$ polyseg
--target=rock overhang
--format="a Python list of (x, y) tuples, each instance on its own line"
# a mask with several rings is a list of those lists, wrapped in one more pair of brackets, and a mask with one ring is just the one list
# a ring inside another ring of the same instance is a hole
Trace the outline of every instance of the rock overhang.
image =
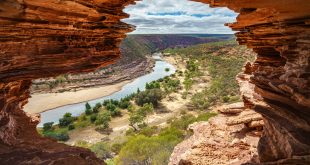
[[(72, 150), (64, 146), (48, 146), (44, 149), (31, 143), (35, 139), (42, 144), (56, 143), (38, 136), (35, 129), (36, 123), (21, 110), (29, 97), (29, 89), (32, 79), (59, 75), (65, 73), (73, 73), (88, 72), (112, 63), (120, 57), (119, 44), (128, 32), (133, 30), (132, 26), (123, 23), (119, 20), (129, 16), (122, 11), (126, 5), (133, 4), (135, 0), (69, 0), (65, 1), (55, 0), (2, 0), (0, 4), (0, 87), (1, 91), (0, 100), (0, 142), (16, 152), (22, 146), (27, 148), (33, 145), (32, 149), (42, 152), (48, 150), (57, 153), (61, 149), (67, 151)], [(194, 0), (200, 2), (210, 4), (211, 7), (226, 7), (238, 13), (237, 22), (226, 24), (236, 31), (237, 41), (241, 44), (246, 45), (254, 50), (257, 54), (257, 60), (251, 65), (247, 65), (247, 72), (239, 75), (238, 79), (245, 104), (263, 115), (265, 123), (264, 133), (260, 142), (259, 151), (261, 162), (282, 163), (287, 162), (291, 164), (309, 162), (310, 148), (310, 115), (309, 54), (310, 33), (309, 28), (310, 12), (310, 4), (302, 0), (280, 0), (276, 1), (264, 0)], [(76, 155), (82, 151), (77, 149)], [(63, 152), (64, 156), (70, 152)]]

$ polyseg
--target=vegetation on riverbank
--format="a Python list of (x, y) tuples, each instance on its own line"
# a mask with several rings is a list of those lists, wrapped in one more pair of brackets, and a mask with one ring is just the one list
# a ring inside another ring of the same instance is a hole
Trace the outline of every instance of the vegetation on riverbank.
[[(67, 74), (58, 76), (54, 78), (51, 78), (34, 80), (32, 84), (31, 93), (62, 93), (68, 91), (76, 91), (85, 88), (89, 88), (95, 86), (101, 86), (115, 82), (121, 80), (127, 79), (127, 80), (136, 78), (148, 72), (149, 68), (152, 63), (146, 58), (151, 56), (155, 52), (163, 50), (167, 48), (182, 47), (186, 47), (192, 45), (211, 42), (225, 40), (229, 39), (233, 37), (233, 35), (208, 35), (198, 34), (194, 35), (174, 34), (167, 34), (163, 35), (157, 34), (150, 35), (128, 35), (122, 42), (120, 46), (122, 57), (117, 63), (108, 66), (100, 69), (95, 72), (75, 75)], [(130, 72), (134, 73), (136, 74), (127, 74)]]
[(238, 84), (235, 80), (235, 76), (240, 72), (243, 66), (247, 60), (253, 61), (255, 56), (251, 51), (246, 50), (246, 48), (242, 46), (238, 46), (235, 41), (225, 41), (223, 42), (217, 42), (205, 44), (197, 45), (185, 48), (173, 49), (168, 49), (164, 51), (165, 54), (174, 55), (180, 56), (183, 60), (190, 59), (187, 63), (188, 63), (187, 68), (189, 72), (186, 76), (186, 86), (190, 87), (194, 79), (191, 77), (196, 74), (200, 74), (197, 68), (205, 68), (211, 77), (210, 86), (202, 91), (194, 94), (191, 99), (193, 107), (200, 109), (205, 109), (211, 106), (221, 103), (229, 103), (236, 102), (240, 100)]
[[(206, 121), (216, 113), (205, 112), (212, 107), (224, 103), (229, 103), (234, 102), (240, 99), (237, 84), (235, 81), (236, 74), (239, 73), (246, 60), (254, 58), (253, 54), (244, 48), (239, 46), (233, 41), (220, 42), (198, 45), (186, 48), (168, 49), (164, 52), (165, 55), (176, 59), (181, 59), (176, 63), (184, 63), (184, 69), (177, 70), (175, 74), (146, 84), (146, 88), (143, 92), (139, 90), (131, 95), (119, 100), (107, 100), (92, 107), (88, 104), (85, 105), (85, 113), (78, 117), (73, 117), (69, 114), (65, 114), (59, 125), (51, 126), (51, 123), (47, 124), (45, 129), (41, 130), (42, 134), (60, 140), (66, 140), (66, 135), (73, 129), (85, 128), (89, 126), (96, 127), (97, 131), (108, 135), (113, 130), (109, 127), (109, 123), (113, 118), (121, 116), (125, 113), (128, 114), (128, 118), (130, 129), (126, 130), (126, 135), (120, 140), (111, 139), (92, 144), (85, 141), (78, 141), (74, 144), (81, 147), (88, 148), (97, 154), (99, 158), (105, 159), (108, 164), (167, 164), (171, 153), (175, 145), (191, 135), (191, 132), (187, 130), (188, 125), (198, 121)], [(157, 126), (148, 125), (147, 121), (147, 117), (155, 114), (168, 113), (162, 111), (162, 99), (171, 100), (175, 99), (173, 94), (181, 94), (183, 101), (188, 103), (187, 109), (180, 110), (180, 115), (171, 118), (163, 125)], [(209, 83), (200, 88), (201, 83), (206, 84), (205, 80)], [(195, 111), (194, 116), (192, 111)]]

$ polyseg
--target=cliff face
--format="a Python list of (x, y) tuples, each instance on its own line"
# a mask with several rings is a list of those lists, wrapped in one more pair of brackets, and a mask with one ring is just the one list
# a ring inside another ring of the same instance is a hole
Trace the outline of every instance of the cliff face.
[(150, 35), (143, 35), (128, 35), (122, 42), (120, 46), (121, 58), (114, 64), (98, 69), (94, 72), (79, 74), (71, 74), (53, 78), (39, 79), (32, 82), (31, 93), (49, 93), (69, 91), (74, 91), (86, 88), (96, 87), (136, 78), (149, 72), (153, 66), (153, 62), (147, 58), (153, 53), (167, 48), (182, 47), (186, 47), (192, 45), (231, 39), (235, 36), (231, 35), (214, 35), (210, 36), (206, 34), (204, 39), (199, 35), (197, 36), (193, 35), (171, 34), (160, 35), (156, 34)]
[(66, 73), (76, 73), (92, 71), (98, 68), (112, 63), (119, 58), (119, 45), (126, 33), (134, 29), (130, 26), (119, 21), (129, 16), (121, 11), (127, 5), (133, 3), (133, 0), (68, 0), (64, 1), (60, 0), (1, 0), (0, 5), (0, 93), (0, 162), (6, 164), (12, 163), (19, 164), (47, 164), (51, 163), (58, 164), (65, 164), (77, 162), (79, 164), (103, 164), (100, 160), (96, 158), (94, 154), (89, 151), (84, 149), (68, 147), (62, 144), (58, 144), (54, 141), (40, 137), (36, 131), (36, 126), (38, 123), (38, 118), (29, 117), (21, 110), (29, 97), (29, 90), (32, 79), (53, 76)]
[(245, 109), (244, 105), (242, 102), (236, 103), (213, 108), (212, 110), (219, 114), (206, 122), (200, 122), (190, 125), (188, 129), (192, 131), (193, 135), (176, 146), (170, 158), (169, 165), (221, 165), (225, 164), (238, 165), (245, 163), (250, 163), (254, 164), (259, 162), (257, 159), (257, 145), (263, 124), (261, 115), (250, 109)]
[(238, 13), (237, 22), (233, 23), (227, 25), (236, 31), (237, 40), (241, 45), (246, 45), (254, 50), (257, 54), (257, 60), (251, 65), (247, 65), (245, 73), (238, 75), (238, 79), (243, 97), (246, 106), (263, 115), (265, 125), (262, 138), (260, 139), (258, 147), (259, 158), (261, 162), (298, 164), (305, 163), (310, 161), (310, 89), (309, 70), (310, 54), (309, 50), (310, 36), (309, 20), (310, 16), (310, 4), (302, 0), (281, 0), (277, 1), (263, 0), (194, 0), (208, 4), (212, 7), (226, 7)]

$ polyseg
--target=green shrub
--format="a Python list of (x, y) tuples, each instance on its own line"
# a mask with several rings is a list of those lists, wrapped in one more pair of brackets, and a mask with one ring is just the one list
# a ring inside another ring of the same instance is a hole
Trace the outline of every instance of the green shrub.
[(95, 153), (97, 157), (101, 159), (105, 159), (112, 158), (111, 148), (110, 147), (107, 143), (103, 142), (98, 142), (100, 143), (97, 143), (91, 146), (90, 149), (91, 151)]
[(144, 88), (149, 89), (159, 89), (160, 87), (160, 83), (157, 81), (153, 81), (149, 83), (146, 83), (146, 87)]
[(113, 145), (112, 143), (111, 150), (112, 151), (117, 154), (119, 154), (120, 151), (125, 144), (126, 143), (114, 143)]
[(60, 118), (59, 121), (59, 126), (61, 127), (65, 127), (69, 125), (78, 118), (74, 117), (73, 118), (71, 113), (67, 113), (62, 117), (64, 118)]
[(139, 106), (143, 106), (146, 103), (151, 103), (156, 107), (157, 107), (159, 102), (163, 97), (162, 91), (159, 89), (151, 89), (141, 92), (136, 96), (135, 101)]
[(130, 123), (129, 124), (134, 130), (138, 130), (138, 129), (137, 127), (142, 124), (144, 123), (145, 117), (145, 116), (137, 112), (134, 112), (130, 114), (129, 121)]
[(150, 137), (157, 133), (157, 129), (159, 128), (155, 127), (146, 127), (142, 129), (139, 131), (140, 136), (141, 135), (145, 135), (144, 136)]
[(135, 130), (133, 128), (129, 128), (126, 132), (126, 136), (131, 136), (135, 135)]
[(69, 136), (67, 132), (65, 131), (57, 132), (51, 131), (47, 131), (43, 133), (43, 136), (48, 137), (55, 139), (59, 141), (65, 141), (69, 140)]
[(129, 125), (133, 127), (134, 130), (138, 130), (138, 128), (143, 128), (147, 126), (144, 120), (145, 120), (146, 116), (154, 111), (153, 105), (151, 104), (146, 103), (146, 104), (142, 105), (144, 106), (140, 108), (135, 111), (133, 111), (130, 115), (129, 120), (130, 124)]
[(236, 96), (231, 96), (229, 100), (230, 104), (231, 103), (239, 102), (240, 100), (240, 96), (238, 95)]
[(212, 117), (216, 116), (217, 114), (216, 113), (212, 113), (208, 112), (209, 113), (203, 113), (199, 115), (198, 116), (195, 121), (197, 122), (202, 121), (207, 121)]
[(90, 109), (86, 109), (85, 112), (86, 115), (91, 115), (92, 114), (92, 110)]
[(183, 83), (186, 91), (190, 90), (194, 82), (191, 78), (186, 77)]
[(228, 101), (229, 103), (230, 98), (227, 96), (223, 96), (222, 98), (223, 102), (227, 103)]
[(114, 103), (111, 102), (107, 104), (106, 107), (107, 109), (110, 113), (112, 117), (119, 116), (121, 115), (121, 112)]
[(68, 130), (72, 130), (76, 128), (75, 127), (73, 124), (71, 124), (68, 126)]
[(121, 102), (120, 100), (119, 107), (119, 108), (123, 109), (127, 109), (129, 107), (130, 103), (131, 102), (127, 101), (122, 100)]
[(89, 103), (87, 102), (85, 105), (86, 110), (91, 110), (91, 107)]
[(84, 121), (88, 119), (87, 118), (85, 114), (83, 114), (78, 117), (78, 118), (80, 121)]
[(87, 142), (82, 140), (78, 140), (80, 141), (75, 142), (74, 146), (85, 148), (89, 148), (90, 146), (91, 145)]
[(102, 107), (101, 103), (97, 103), (94, 107), (93, 109), (93, 113), (98, 113), (101, 107)]
[(97, 117), (97, 115), (96, 114), (92, 114), (90, 117), (90, 121), (93, 123), (96, 121)]
[(73, 116), (72, 115), (71, 113), (65, 113), (63, 117), (65, 118), (69, 118)]
[(127, 109), (129, 113), (130, 112), (132, 112), (136, 109), (135, 108), (134, 106), (130, 104)]
[(119, 102), (120, 101), (116, 100), (110, 99), (111, 100), (106, 100), (103, 102), (103, 106), (107, 106), (108, 104), (112, 104), (116, 106), (118, 106)]
[(147, 161), (151, 164), (155, 163), (160, 165), (167, 164), (169, 163), (169, 159), (175, 145), (179, 143), (182, 139), (181, 139), (176, 136), (172, 134), (165, 134), (167, 135), (158, 136), (146, 137), (142, 135), (132, 137), (129, 140), (125, 145), (120, 151), (119, 156), (116, 160), (116, 164), (122, 165), (129, 164), (145, 164)]
[(109, 121), (111, 121), (111, 116), (109, 112), (105, 112), (103, 113), (98, 116), (96, 122), (95, 120), (95, 125), (101, 125), (105, 128), (109, 128)]
[(52, 130), (52, 129), (54, 122), (47, 122), (49, 123), (44, 123), (43, 126), (43, 131), (47, 131)]
[(194, 106), (196, 108), (200, 110), (202, 110), (207, 108), (211, 105), (210, 104), (206, 98), (207, 96), (202, 92), (194, 94), (192, 98), (191, 97), (191, 102)]
[(195, 116), (191, 115), (192, 114), (188, 114), (183, 116), (179, 119), (176, 119), (174, 120), (170, 123), (171, 127), (176, 128), (181, 130), (185, 130), (187, 129), (189, 124), (191, 124), (195, 122)]
[(137, 110), (137, 114), (138, 113), (146, 117), (147, 115), (148, 114), (153, 113), (154, 109), (153, 104), (151, 103), (145, 103), (144, 105)]
[(170, 93), (171, 92), (176, 92), (179, 88), (180, 90), (180, 80), (166, 79), (163, 85), (163, 86), (166, 92)]

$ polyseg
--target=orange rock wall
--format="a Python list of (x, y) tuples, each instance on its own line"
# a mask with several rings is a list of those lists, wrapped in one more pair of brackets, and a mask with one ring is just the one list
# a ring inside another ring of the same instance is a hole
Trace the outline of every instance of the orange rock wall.
[(309, 22), (310, 18), (310, 3), (306, 0), (277, 0), (275, 1), (267, 0), (194, 0), (208, 4), (212, 7), (227, 7), (239, 14), (236, 22), (227, 24), (231, 28), (235, 31), (237, 31), (236, 36), (239, 43), (253, 49), (257, 54), (257, 58), (253, 65), (246, 65), (246, 72), (243, 74), (239, 74), (237, 78), (240, 84), (245, 104), (250, 108), (263, 115), (265, 124), (263, 135), (259, 142), (258, 151), (261, 162), (297, 164), (310, 163), (310, 68), (309, 64), (310, 60), (310, 26)]
[(38, 78), (54, 76), (65, 73), (77, 73), (93, 71), (98, 68), (115, 62), (120, 56), (119, 46), (126, 33), (132, 31), (133, 27), (122, 22), (119, 20), (129, 16), (121, 11), (127, 5), (134, 3), (134, 0), (21, 0), (1, 0), (0, 4), (0, 123), (0, 162), (6, 164), (12, 163), (15, 164), (71, 164), (75, 162), (78, 164), (102, 164), (103, 162), (97, 158), (89, 151), (84, 149), (69, 147), (65, 145), (56, 143), (55, 141), (40, 137), (36, 131), (36, 126), (38, 123), (38, 117), (28, 117), (22, 110), (29, 97), (29, 89), (31, 84), (31, 80)]

